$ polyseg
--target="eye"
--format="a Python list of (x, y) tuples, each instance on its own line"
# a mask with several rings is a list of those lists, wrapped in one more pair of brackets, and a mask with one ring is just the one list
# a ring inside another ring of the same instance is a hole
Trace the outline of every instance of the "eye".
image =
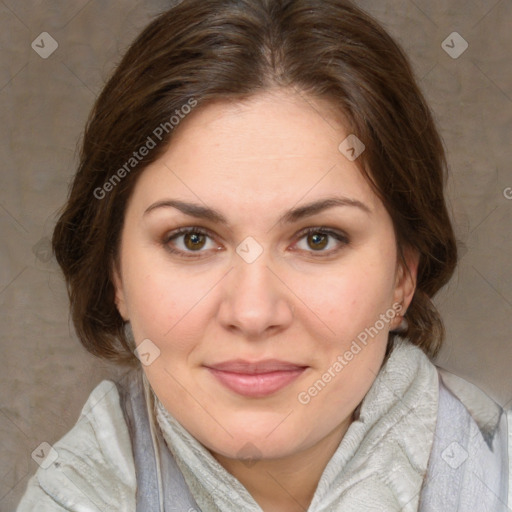
[[(312, 253), (313, 256), (323, 256), (330, 255), (340, 250), (342, 246), (346, 245), (350, 242), (348, 238), (345, 234), (323, 227), (315, 227), (304, 230), (298, 235), (300, 238), (296, 245), (300, 248), (298, 249)], [(300, 247), (300, 241), (304, 240), (306, 246)]]
[[(221, 250), (218, 244), (214, 242), (212, 234), (203, 228), (197, 227), (183, 227), (175, 230), (168, 234), (163, 238), (162, 243), (166, 250), (172, 253), (188, 258), (200, 258), (209, 250)], [(345, 234), (325, 227), (314, 227), (303, 230), (298, 234), (299, 240), (295, 245), (299, 250), (304, 251), (315, 257), (329, 256), (338, 251), (345, 245), (349, 245), (349, 239)], [(303, 239), (305, 243), (305, 247), (299, 247)]]
[(220, 249), (218, 245), (214, 243), (211, 234), (202, 228), (194, 227), (187, 227), (185, 228), (180, 228), (172, 232), (165, 236), (162, 242), (166, 249), (172, 253), (183, 255), (185, 257), (199, 257), (209, 249)]

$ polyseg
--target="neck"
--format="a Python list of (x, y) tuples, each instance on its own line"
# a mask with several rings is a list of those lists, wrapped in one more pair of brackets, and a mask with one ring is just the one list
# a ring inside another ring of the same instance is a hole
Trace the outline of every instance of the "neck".
[(228, 458), (212, 452), (212, 454), (223, 467), (241, 482), (264, 512), (305, 512), (309, 507), (322, 474), (326, 466), (338, 447), (353, 418), (349, 417), (327, 436), (314, 445), (303, 451), (284, 458), (259, 460), (252, 465), (238, 459)]

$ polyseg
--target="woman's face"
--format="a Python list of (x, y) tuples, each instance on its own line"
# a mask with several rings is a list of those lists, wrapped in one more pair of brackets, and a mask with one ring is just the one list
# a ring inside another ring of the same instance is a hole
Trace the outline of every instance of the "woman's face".
[(384, 357), (389, 330), (398, 326), (397, 303), (407, 308), (414, 292), (416, 264), (409, 260), (413, 276), (408, 276), (397, 263), (396, 242), (391, 218), (356, 166), (337, 148), (349, 134), (333, 116), (330, 104), (281, 90), (260, 94), (243, 103), (215, 102), (192, 111), (180, 124), (167, 151), (141, 174), (127, 208), (120, 250), (120, 271), (116, 276), (116, 302), (123, 317), (130, 322), (148, 380), (164, 406), (195, 438), (220, 457), (240, 458), (250, 452), (264, 458), (283, 458), (313, 447), (336, 433), (345, 434), (354, 410), (372, 385)]

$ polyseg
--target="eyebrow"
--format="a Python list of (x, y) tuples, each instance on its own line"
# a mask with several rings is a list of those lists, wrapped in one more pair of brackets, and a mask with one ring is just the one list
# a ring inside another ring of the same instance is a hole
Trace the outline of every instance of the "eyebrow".
[[(372, 210), (366, 205), (358, 200), (345, 197), (330, 197), (319, 200), (292, 209), (282, 215), (278, 221), (279, 224), (292, 223), (334, 207), (352, 207), (357, 208), (368, 214), (372, 214)], [(200, 219), (206, 219), (218, 224), (229, 225), (228, 221), (224, 215), (219, 211), (209, 207), (194, 203), (190, 203), (172, 199), (167, 199), (158, 201), (149, 206), (144, 212), (144, 216), (153, 211), (160, 208), (175, 208), (187, 215)]]

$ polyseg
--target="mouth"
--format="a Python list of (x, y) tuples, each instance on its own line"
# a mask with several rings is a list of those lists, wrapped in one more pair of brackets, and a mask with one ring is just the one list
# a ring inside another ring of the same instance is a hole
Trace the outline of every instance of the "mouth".
[(208, 370), (223, 386), (240, 395), (248, 397), (257, 398), (265, 397), (273, 394), (289, 385), (301, 375), (309, 367), (285, 361), (273, 359), (253, 362), (241, 360), (226, 361), (221, 363), (205, 366)]

